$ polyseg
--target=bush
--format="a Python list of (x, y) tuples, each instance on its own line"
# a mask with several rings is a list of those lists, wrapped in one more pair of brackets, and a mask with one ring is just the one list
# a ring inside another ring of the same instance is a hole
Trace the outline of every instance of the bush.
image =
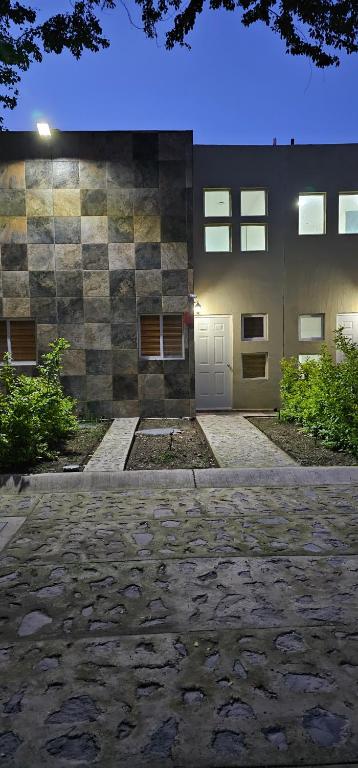
[(16, 376), (16, 370), (12, 365), (8, 354), (4, 356), (4, 364), (0, 369), (0, 381), (1, 385), (0, 400), (0, 466), (2, 470), (30, 463), (40, 458), (52, 458), (61, 441), (78, 431), (78, 423), (75, 414), (75, 400), (65, 396), (60, 381), (61, 363), (63, 352), (71, 346), (65, 339), (59, 339), (49, 345), (50, 352), (42, 356), (42, 364), (38, 366), (37, 375), (33, 377), (24, 375)]
[(281, 391), (282, 405), (280, 416), (283, 420), (297, 422), (310, 434), (322, 440), (326, 446), (337, 449), (348, 449), (358, 456), (358, 346), (343, 335), (343, 330), (339, 329), (335, 334), (335, 346), (343, 355), (342, 361), (336, 364), (326, 346), (322, 346), (320, 360), (299, 364), (296, 358), (283, 359), (281, 363), (282, 369)]

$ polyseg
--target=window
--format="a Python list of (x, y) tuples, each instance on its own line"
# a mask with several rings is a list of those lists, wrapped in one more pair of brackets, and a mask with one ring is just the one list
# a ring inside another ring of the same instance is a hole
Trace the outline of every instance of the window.
[(265, 216), (267, 213), (267, 199), (266, 190), (241, 190), (241, 216)]
[(31, 321), (0, 320), (0, 362), (2, 363), (4, 355), (7, 351), (10, 355), (14, 364), (36, 364), (36, 330), (35, 323)]
[(299, 315), (299, 340), (307, 340), (312, 341), (319, 340), (323, 340), (324, 336), (324, 314), (316, 314), (314, 315)]
[(242, 340), (259, 340), (267, 338), (267, 315), (242, 315)]
[(339, 195), (339, 234), (358, 234), (358, 194), (353, 194), (345, 193)]
[(254, 353), (252, 354), (242, 354), (242, 375), (244, 379), (248, 379), (267, 378), (267, 353)]
[(321, 356), (322, 355), (316, 354), (299, 354), (298, 359), (300, 364), (309, 361), (313, 360), (318, 362), (320, 360)]
[(182, 315), (147, 315), (140, 318), (140, 353), (141, 357), (162, 359), (175, 358), (184, 358), (183, 331)]
[(205, 227), (205, 252), (231, 252), (231, 225), (209, 225)]
[(204, 190), (204, 209), (205, 217), (231, 217), (231, 193), (229, 189), (212, 189), (210, 190)]
[(257, 225), (251, 224), (243, 224), (241, 227), (241, 251), (266, 251), (266, 225), (262, 224)]
[(299, 235), (319, 235), (325, 233), (325, 194), (299, 194)]

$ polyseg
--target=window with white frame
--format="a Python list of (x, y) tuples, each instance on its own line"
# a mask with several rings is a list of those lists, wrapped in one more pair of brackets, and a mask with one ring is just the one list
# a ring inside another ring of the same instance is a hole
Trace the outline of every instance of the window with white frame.
[(242, 339), (244, 341), (248, 340), (250, 341), (263, 340), (267, 338), (267, 315), (263, 314), (243, 314), (241, 323)]
[(309, 315), (299, 315), (299, 341), (319, 341), (324, 339), (324, 314), (311, 314)]
[(267, 240), (266, 231), (266, 224), (242, 224), (240, 229), (241, 235), (241, 251), (264, 251), (267, 249), (266, 238)]
[(265, 190), (259, 189), (248, 189), (246, 190), (242, 189), (240, 194), (241, 202), (241, 216), (267, 216), (267, 195)]
[(299, 228), (298, 226), (299, 235), (318, 235), (325, 234), (325, 228), (326, 224), (325, 220), (326, 196), (324, 193), (315, 193), (313, 194), (300, 194), (299, 197)]
[(145, 358), (166, 359), (180, 359), (184, 358), (184, 345), (183, 320), (181, 315), (172, 315), (141, 315), (139, 324), (140, 344), (140, 356)]
[(1, 364), (5, 353), (9, 354), (14, 365), (36, 365), (36, 326), (34, 321), (28, 320), (0, 320), (0, 362)]
[(245, 379), (263, 379), (267, 378), (267, 353), (254, 353), (248, 354), (244, 353), (246, 354), (242, 354), (242, 377)]
[(339, 196), (339, 234), (358, 234), (358, 193), (341, 193)]
[(232, 250), (231, 239), (231, 225), (207, 225), (205, 228), (205, 252), (229, 252)]
[(298, 359), (300, 364), (302, 364), (309, 361), (313, 361), (317, 362), (321, 359), (321, 355), (317, 354), (299, 354)]
[(205, 217), (231, 217), (232, 214), (231, 209), (231, 191), (228, 189), (208, 189), (204, 191), (204, 213)]

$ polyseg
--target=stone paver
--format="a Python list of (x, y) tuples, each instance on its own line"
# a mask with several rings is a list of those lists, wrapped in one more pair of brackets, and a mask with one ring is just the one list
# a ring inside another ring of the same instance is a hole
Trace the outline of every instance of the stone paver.
[(105, 435), (102, 441), (85, 467), (83, 471), (96, 471), (107, 472), (124, 470), (125, 464), (129, 450), (131, 446), (135, 431), (139, 418), (116, 418)]
[(48, 494), (1, 495), (0, 514), (3, 521), (19, 514), (27, 519), (0, 555), (0, 766), (7, 768), (65, 768), (77, 765), (101, 768), (228, 768), (232, 766), (354, 766), (358, 761), (358, 634), (357, 630), (358, 584), (358, 486), (320, 487), (102, 491)]
[(201, 427), (220, 467), (238, 468), (242, 467), (246, 468), (251, 467), (258, 468), (294, 466), (296, 462), (283, 451), (272, 443), (270, 439), (240, 414), (233, 413), (228, 415), (210, 414), (197, 414), (197, 420)]

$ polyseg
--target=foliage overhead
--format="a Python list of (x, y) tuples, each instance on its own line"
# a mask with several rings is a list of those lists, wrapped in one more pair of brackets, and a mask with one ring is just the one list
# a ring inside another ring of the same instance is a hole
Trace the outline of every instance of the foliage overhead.
[[(85, 49), (96, 52), (109, 46), (109, 41), (103, 36), (101, 24), (98, 17), (98, 10), (115, 8), (116, 0), (75, 0), (69, 5), (70, 11), (51, 15), (43, 21), (38, 21), (39, 11), (29, 5), (13, 0), (0, 0), (0, 88), (0, 104), (6, 108), (13, 109), (17, 106), (18, 86), (21, 79), (21, 72), (27, 71), (33, 62), (41, 62), (44, 53), (53, 53), (60, 54), (66, 48), (78, 60)], [(3, 123), (3, 117), (0, 116), (0, 127)]]
[[(188, 46), (187, 37), (194, 27), (198, 18), (204, 9), (238, 11), (243, 25), (248, 27), (257, 22), (262, 22), (283, 40), (287, 52), (293, 55), (304, 55), (320, 68), (339, 64), (341, 53), (351, 54), (358, 52), (358, 0), (134, 0), (140, 10), (144, 32), (150, 38), (156, 37), (159, 23), (164, 22), (169, 26), (165, 38), (166, 49), (172, 49), (176, 44)], [(86, 49), (95, 52), (110, 45), (109, 40), (102, 34), (101, 11), (113, 10), (120, 5), (125, 7), (131, 19), (125, 0), (69, 0), (69, 11), (52, 14), (44, 20), (39, 21), (39, 11), (32, 6), (15, 0), (0, 0), (0, 88), (0, 105), (13, 110), (16, 106), (21, 73), (27, 71), (32, 62), (41, 62), (44, 53), (61, 53), (65, 48), (78, 59)], [(0, 127), (4, 121), (0, 116)]]

